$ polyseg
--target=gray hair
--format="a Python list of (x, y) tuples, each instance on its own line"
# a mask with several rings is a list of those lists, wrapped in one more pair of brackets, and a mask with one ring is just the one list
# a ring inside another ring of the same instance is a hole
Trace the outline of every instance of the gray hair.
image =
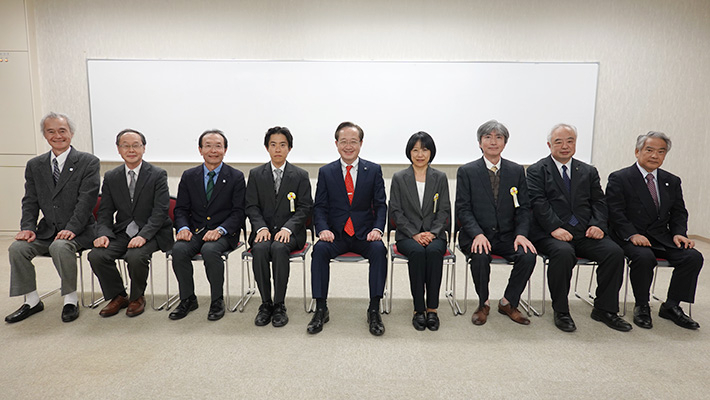
[(577, 128), (573, 125), (564, 123), (560, 123), (555, 125), (554, 125), (550, 131), (547, 136), (547, 142), (550, 143), (552, 136), (553, 132), (560, 128), (563, 128), (571, 130), (574, 134), (576, 140), (577, 136)]
[(64, 119), (69, 127), (70, 133), (73, 135), (75, 132), (75, 125), (67, 115), (59, 113), (51, 112), (45, 115), (42, 119), (40, 123), (40, 127), (43, 134), (44, 134), (45, 124), (46, 120), (51, 119)]
[(671, 150), (672, 143), (670, 138), (666, 134), (662, 132), (653, 131), (649, 131), (649, 132), (643, 135), (639, 135), (637, 139), (636, 146), (636, 150), (641, 151), (645, 144), (647, 139), (652, 138), (658, 138), (664, 140), (666, 144), (667, 148), (666, 150), (667, 152)]
[(481, 141), (483, 136), (496, 132), (504, 137), (504, 143), (508, 144), (507, 143), (509, 137), (509, 133), (507, 128), (501, 123), (496, 120), (490, 120), (481, 125), (478, 129), (477, 133), (477, 137), (479, 144)]

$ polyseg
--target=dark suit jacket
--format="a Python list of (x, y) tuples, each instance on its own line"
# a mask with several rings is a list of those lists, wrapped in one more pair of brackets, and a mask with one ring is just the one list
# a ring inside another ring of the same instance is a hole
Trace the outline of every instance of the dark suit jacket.
[[(25, 173), (25, 194), (22, 200), (21, 230), (34, 231), (40, 240), (53, 240), (57, 232), (67, 229), (76, 235), (75, 239), (82, 248), (91, 248), (95, 235), (95, 222), (92, 212), (96, 204), (100, 182), (100, 167), (98, 158), (90, 154), (79, 151), (71, 147), (57, 185), (54, 184), (49, 152), (33, 158), (27, 162)], [(37, 223), (40, 211), (44, 217)]]
[(552, 231), (568, 223), (573, 213), (585, 231), (589, 226), (597, 226), (608, 235), (607, 222), (607, 208), (598, 173), (595, 167), (575, 159), (571, 160), (571, 195), (567, 190), (559, 171), (551, 156), (547, 156), (527, 168), (528, 187), (534, 222), (531, 228), (530, 239), (534, 241), (544, 238), (549, 237)]
[[(283, 227), (287, 228), (291, 231), (297, 247), (303, 248), (306, 238), (306, 221), (310, 217), (313, 206), (309, 176), (305, 170), (286, 162), (283, 168), (284, 172), (278, 194), (275, 194), (273, 175), (270, 162), (251, 169), (246, 189), (246, 213), (252, 225), (252, 230), (249, 240), (251, 246), (258, 230), (263, 227), (268, 228), (272, 235), (276, 233)], [(291, 212), (290, 201), (287, 197), (291, 192), (296, 196), (294, 200), (295, 211)]]
[(342, 171), (340, 159), (324, 166), (319, 169), (319, 173), (314, 206), (314, 221), (317, 235), (322, 230), (330, 230), (338, 237), (343, 231), (347, 219), (351, 216), (355, 232), (355, 237), (360, 240), (366, 240), (367, 234), (376, 228), (384, 232), (387, 212), (386, 197), (381, 169), (379, 165), (360, 158), (359, 160), (356, 184), (352, 205), (349, 203)]
[(169, 193), (166, 171), (143, 160), (136, 184), (133, 203), (131, 201), (125, 171), (125, 164), (105, 172), (102, 190), (101, 201), (97, 217), (97, 237), (106, 236), (110, 239), (114, 239), (117, 234), (124, 232), (131, 221), (135, 221), (139, 227), (138, 235), (147, 240), (156, 239), (159, 247), (163, 251), (171, 250), (174, 242), (172, 224), (168, 215), (169, 201)]
[(606, 193), (610, 219), (609, 223), (613, 239), (622, 242), (635, 234), (645, 235), (655, 247), (660, 244), (666, 247), (676, 248), (672, 238), (676, 235), (686, 236), (688, 215), (683, 198), (680, 178), (661, 169), (657, 170), (660, 205), (660, 210), (656, 209), (644, 178), (635, 163), (631, 166), (612, 173), (609, 177)]
[[(397, 228), (394, 240), (401, 240), (411, 238), (416, 234), (427, 231), (432, 233), (442, 240), (447, 240), (446, 232), (450, 225), (451, 208), (447, 177), (444, 173), (431, 167), (427, 168), (423, 205), (420, 204), (413, 167), (409, 166), (408, 168), (398, 172), (393, 175), (390, 192), (389, 211), (390, 219), (394, 221)], [(438, 194), (436, 214), (434, 212), (434, 194)]]
[(240, 231), (244, 227), (245, 217), (245, 182), (243, 173), (224, 163), (217, 178), (209, 203), (206, 196), (202, 165), (184, 171), (179, 184), (176, 204), (174, 212), (175, 218), (175, 228), (179, 229), (184, 226), (188, 226), (194, 234), (206, 230), (213, 230), (220, 226), (227, 230), (227, 237), (234, 248), (238, 244)]
[[(473, 239), (480, 234), (484, 234), (490, 241), (497, 233), (500, 240), (512, 243), (517, 235), (528, 236), (531, 219), (530, 206), (524, 168), (515, 163), (502, 158), (499, 172), (500, 176), (500, 182), (497, 202), (495, 202), (488, 171), (485, 161), (483, 157), (460, 167), (457, 173), (456, 210), (456, 216), (461, 225), (459, 240), (462, 249), (470, 249)], [(513, 196), (509, 193), (512, 187), (517, 188), (517, 195), (519, 207), (515, 208)]]

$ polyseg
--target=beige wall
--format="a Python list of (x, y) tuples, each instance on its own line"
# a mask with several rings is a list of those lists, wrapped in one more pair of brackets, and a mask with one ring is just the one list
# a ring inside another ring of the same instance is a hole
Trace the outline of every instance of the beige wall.
[[(372, 1), (240, 1), (222, 0), (190, 1), (27, 0), (35, 49), (39, 74), (39, 107), (42, 113), (52, 110), (68, 113), (77, 122), (76, 148), (91, 151), (86, 69), (86, 58), (324, 60), (596, 61), (600, 62), (593, 159), (605, 182), (610, 171), (632, 164), (634, 137), (649, 130), (665, 131), (676, 141), (664, 167), (683, 176), (686, 202), (691, 215), (690, 233), (710, 237), (710, 210), (708, 206), (705, 150), (709, 144), (710, 73), (710, 2), (703, 0), (639, 0), (563, 1), (559, 0), (449, 1), (410, 0)], [(470, 142), (472, 158), (479, 156), (473, 129), (462, 120), (462, 140)], [(169, 165), (172, 193), (184, 165)], [(446, 170), (450, 178), (455, 177), (455, 167)], [(9, 133), (2, 131), (6, 144)]]

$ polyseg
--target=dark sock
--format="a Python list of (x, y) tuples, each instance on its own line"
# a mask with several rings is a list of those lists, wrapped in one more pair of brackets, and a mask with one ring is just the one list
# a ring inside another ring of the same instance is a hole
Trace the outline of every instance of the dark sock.
[(317, 298), (316, 301), (316, 308), (319, 309), (327, 309), (327, 302), (325, 298)]
[(127, 293), (124, 289), (120, 294), (119, 292), (119, 295), (124, 297), (128, 297)]
[(669, 298), (670, 299), (667, 299), (665, 303), (664, 302), (666, 308), (671, 308), (675, 306), (679, 306), (680, 302)]
[(378, 311), (379, 313), (380, 301), (381, 297), (375, 296), (377, 297), (373, 297), (370, 299), (370, 303), (368, 309), (368, 310), (373, 311)]
[(639, 307), (649, 305), (649, 303), (647, 302), (636, 302), (635, 305), (635, 307)]

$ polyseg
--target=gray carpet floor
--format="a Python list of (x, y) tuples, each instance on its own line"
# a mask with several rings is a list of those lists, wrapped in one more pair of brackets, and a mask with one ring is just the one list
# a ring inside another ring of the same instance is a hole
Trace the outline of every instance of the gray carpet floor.
[[(200, 308), (181, 321), (169, 321), (167, 312), (150, 310), (132, 319), (123, 314), (101, 319), (97, 309), (82, 308), (79, 320), (66, 324), (60, 321), (62, 298), (57, 293), (44, 299), (46, 310), (24, 321), (0, 327), (0, 399), (95, 399), (300, 398), (346, 399), (350, 398), (515, 399), (688, 399), (709, 397), (710, 313), (710, 276), (701, 272), (693, 318), (701, 324), (699, 331), (688, 331), (656, 316), (659, 302), (652, 302), (654, 329), (646, 330), (636, 327), (629, 333), (616, 332), (589, 317), (591, 307), (570, 293), (571, 311), (579, 330), (565, 334), (554, 327), (548, 294), (547, 313), (527, 326), (518, 325), (494, 311), (485, 326), (472, 326), (469, 316), (477, 304), (469, 284), (468, 313), (455, 317), (442, 291), (440, 308), (441, 330), (416, 332), (411, 325), (412, 306), (405, 266), (395, 270), (392, 313), (383, 316), (387, 331), (381, 338), (370, 335), (366, 325), (367, 270), (365, 265), (339, 264), (332, 267), (329, 306), (332, 318), (319, 335), (308, 335), (305, 330), (311, 315), (303, 311), (301, 266), (292, 267), (287, 303), (290, 321), (284, 328), (257, 327), (252, 323), (260, 301), (255, 296), (242, 312), (229, 313), (220, 321), (208, 322), (209, 290), (202, 266), (196, 262), (195, 279)], [(58, 287), (59, 279), (49, 259), (36, 261), (39, 292), (45, 292)], [(9, 268), (7, 250), (13, 236), (0, 235), (0, 293), (9, 293)], [(501, 297), (510, 267), (495, 267), (491, 279), (491, 302)], [(154, 254), (156, 292), (165, 295), (165, 261), (163, 253)], [(230, 286), (233, 297), (240, 291), (239, 252), (232, 257)], [(538, 307), (543, 294), (540, 262), (533, 276), (532, 299)], [(23, 300), (0, 295), (0, 315), (12, 313)], [(458, 296), (463, 302), (464, 261), (460, 254), (457, 271)], [(660, 270), (658, 292), (664, 297), (671, 271)], [(589, 282), (590, 267), (581, 270), (580, 289)], [(698, 249), (710, 257), (710, 243), (698, 242)], [(90, 269), (84, 260), (84, 277), (88, 287)], [(631, 311), (625, 317), (630, 323)]]

